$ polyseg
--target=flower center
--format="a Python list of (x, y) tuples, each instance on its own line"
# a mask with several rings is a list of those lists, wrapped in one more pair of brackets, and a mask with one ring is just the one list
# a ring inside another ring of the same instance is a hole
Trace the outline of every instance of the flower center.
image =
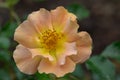
[(61, 42), (63, 37), (63, 34), (61, 33), (59, 33), (54, 30), (53, 31), (48, 29), (49, 30), (44, 31), (40, 37), (39, 37), (42, 48), (43, 48), (48, 51), (49, 51), (57, 50), (55, 49), (59, 47), (59, 42)]

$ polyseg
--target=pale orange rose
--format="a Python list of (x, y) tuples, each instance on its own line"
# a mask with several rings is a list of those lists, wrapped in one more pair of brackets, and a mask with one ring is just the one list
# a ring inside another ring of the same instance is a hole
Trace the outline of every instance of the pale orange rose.
[(79, 26), (77, 23), (76, 16), (73, 14), (68, 12), (65, 8), (60, 6), (61, 7), (57, 7), (55, 10), (47, 11), (47, 10), (42, 8), (38, 11), (36, 11), (30, 14), (26, 20), (21, 24), (19, 26), (15, 31), (14, 40), (18, 42), (19, 44), (14, 52), (13, 57), (15, 61), (17, 66), (21, 72), (28, 74), (34, 74), (38, 69), (39, 73), (52, 73), (56, 75), (58, 77), (64, 76), (66, 74), (74, 71), (76, 63), (81, 63), (85, 61), (90, 57), (92, 46), (92, 42), (91, 38), (88, 33), (83, 31), (78, 33), (77, 31), (79, 27)]

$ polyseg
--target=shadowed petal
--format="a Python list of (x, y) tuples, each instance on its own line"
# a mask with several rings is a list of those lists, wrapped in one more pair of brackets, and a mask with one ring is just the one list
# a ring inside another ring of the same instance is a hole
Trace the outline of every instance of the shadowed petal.
[(64, 65), (55, 64), (51, 62), (47, 59), (42, 59), (40, 64), (38, 68), (38, 71), (41, 73), (45, 72), (46, 73), (53, 73), (58, 77), (59, 77), (63, 76), (68, 73), (73, 72), (73, 71), (75, 68), (75, 63), (71, 60), (68, 58), (66, 58), (66, 61)]
[(73, 61), (77, 63), (80, 62), (81, 63), (85, 61), (90, 57), (92, 49), (92, 40), (90, 36), (87, 32), (80, 32), (79, 34), (78, 32), (79, 38), (76, 42), (78, 52), (77, 55), (73, 55), (69, 57), (73, 60)]
[(37, 68), (39, 64), (41, 58), (39, 57), (41, 56), (37, 56), (33, 58), (32, 57), (32, 56), (29, 50), (23, 46), (22, 45), (18, 45), (15, 51), (14, 52), (13, 57), (15, 61), (17, 66), (21, 72), (28, 74), (34, 74), (37, 70)]

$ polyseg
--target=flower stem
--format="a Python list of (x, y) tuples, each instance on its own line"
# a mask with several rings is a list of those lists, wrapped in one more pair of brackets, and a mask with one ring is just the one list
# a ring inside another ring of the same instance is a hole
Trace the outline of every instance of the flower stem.
[(12, 17), (16, 20), (17, 24), (20, 24), (21, 23), (20, 19), (17, 14), (14, 10), (10, 8), (10, 13)]

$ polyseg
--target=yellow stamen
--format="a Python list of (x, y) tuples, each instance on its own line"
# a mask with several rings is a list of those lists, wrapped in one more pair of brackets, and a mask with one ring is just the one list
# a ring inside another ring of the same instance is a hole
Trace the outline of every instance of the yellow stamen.
[(58, 49), (59, 45), (59, 41), (60, 43), (62, 41), (64, 37), (62, 33), (59, 33), (54, 30), (48, 30), (50, 29), (47, 30), (43, 32), (42, 33), (39, 38), (40, 40), (40, 41), (42, 48), (43, 48), (48, 51), (51, 52), (51, 51), (55, 51), (57, 47)]

